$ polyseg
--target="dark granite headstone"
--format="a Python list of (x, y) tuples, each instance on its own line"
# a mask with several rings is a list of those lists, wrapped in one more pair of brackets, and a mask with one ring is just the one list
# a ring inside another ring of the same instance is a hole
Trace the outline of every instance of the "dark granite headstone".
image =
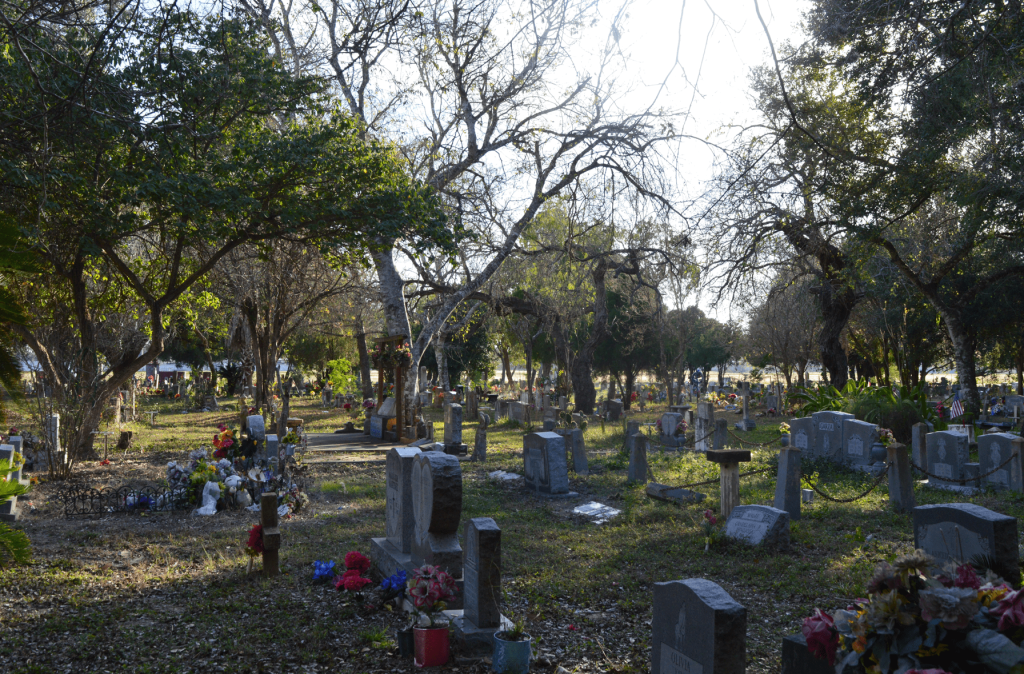
[(829, 665), (827, 660), (815, 657), (809, 650), (805, 638), (801, 632), (793, 635), (786, 636), (783, 640), (782, 653), (782, 674), (835, 674), (835, 667)]
[(793, 447), (782, 449), (779, 454), (778, 473), (774, 501), (775, 508), (786, 511), (789, 515), (791, 521), (799, 520), (801, 515), (801, 463), (802, 451)]
[(541, 432), (525, 435), (523, 441), (523, 448), (524, 469), (526, 485), (535, 491), (548, 494), (560, 494), (568, 492), (568, 472), (565, 449), (565, 438), (551, 432)]
[(465, 547), (463, 568), (464, 574), (464, 609), (466, 619), (477, 627), (496, 627), (500, 624), (501, 578), (501, 531), (492, 518), (473, 518), (465, 523), (464, 532)]
[(1001, 468), (997, 468), (1008, 460), (1017, 448), (1021, 437), (1007, 433), (994, 433), (980, 436), (977, 441), (980, 467), (980, 474), (993, 473), (981, 479), (982, 486), (990, 486), (996, 489), (1008, 489), (1017, 493), (1024, 491), (1022, 483), (1020, 451), (1016, 453), (1015, 458)]
[(854, 419), (853, 415), (840, 412), (818, 412), (813, 414), (816, 447), (815, 454), (816, 458), (825, 458), (841, 464), (843, 458), (843, 422), (847, 419)]
[(745, 673), (747, 613), (744, 607), (734, 600), (719, 585), (704, 579), (689, 579), (655, 583), (653, 605), (652, 633), (652, 674), (741, 674)]
[(789, 529), (790, 517), (786, 511), (774, 507), (759, 505), (742, 505), (734, 507), (725, 526), (725, 535), (730, 538), (751, 545), (762, 545), (784, 549), (789, 546)]
[(940, 565), (950, 560), (962, 563), (984, 557), (992, 559), (992, 570), (1014, 585), (1019, 582), (1019, 558), (1016, 517), (1000, 514), (974, 504), (966, 503), (944, 504), (919, 506), (913, 509), (915, 547), (921, 549), (936, 558)]
[(605, 408), (608, 421), (618, 421), (622, 414), (623, 406), (622, 402), (615, 400), (609, 400), (611, 401), (606, 401)]
[(628, 473), (627, 482), (632, 483), (640, 482), (645, 483), (649, 480), (648, 471), (648, 462), (647, 458), (648, 440), (647, 435), (639, 434), (633, 438), (633, 447), (629, 457)]
[(421, 453), (414, 458), (412, 469), (412, 492), (415, 526), (411, 553), (415, 562), (439, 566), (456, 578), (462, 576), (462, 553), (457, 534), (462, 505), (462, 472), (458, 459), (442, 452), (433, 451)]

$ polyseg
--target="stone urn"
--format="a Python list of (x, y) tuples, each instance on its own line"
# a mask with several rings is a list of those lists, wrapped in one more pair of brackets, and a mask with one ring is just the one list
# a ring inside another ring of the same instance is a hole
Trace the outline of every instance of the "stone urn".
[(781, 433), (780, 436), (780, 445), (784, 447), (790, 446), (790, 433)]

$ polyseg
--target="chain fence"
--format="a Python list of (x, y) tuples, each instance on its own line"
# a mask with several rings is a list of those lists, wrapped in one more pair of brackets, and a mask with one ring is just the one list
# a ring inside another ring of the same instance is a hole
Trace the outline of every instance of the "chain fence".
[(858, 495), (853, 497), (844, 499), (836, 498), (822, 491), (818, 486), (811, 482), (808, 475), (802, 472), (801, 476), (804, 482), (806, 482), (814, 492), (829, 501), (837, 503), (850, 503), (864, 498), (874, 491), (888, 475), (888, 471), (892, 468), (893, 463), (887, 463), (885, 468), (869, 487), (865, 491)]

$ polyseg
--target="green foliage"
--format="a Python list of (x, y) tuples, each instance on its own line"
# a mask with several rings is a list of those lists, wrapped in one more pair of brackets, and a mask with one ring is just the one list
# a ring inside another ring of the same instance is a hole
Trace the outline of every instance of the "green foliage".
[(331, 383), (335, 391), (348, 391), (354, 389), (355, 385), (355, 377), (352, 373), (353, 368), (351, 362), (344, 358), (339, 358), (328, 362), (326, 368), (328, 381)]
[[(5, 524), (0, 523), (0, 569), (15, 564), (27, 564), (31, 556), (29, 540), (25, 533), (11, 528)], [(0, 504), (7, 502), (13, 497), (23, 494), (27, 491), (27, 487), (14, 480), (0, 481)], [(4, 460), (0, 460), (0, 475), (8, 475), (12, 468), (11, 462)]]
[(911, 429), (914, 424), (929, 421), (935, 424), (939, 421), (934, 409), (928, 404), (927, 395), (924, 383), (913, 386), (901, 386), (896, 394), (890, 387), (870, 387), (867, 382), (850, 379), (840, 392), (832, 385), (813, 389), (806, 388), (791, 394), (791, 398), (803, 403), (797, 415), (804, 416), (821, 411), (842, 411), (853, 414), (856, 418), (891, 430), (898, 441), (905, 444), (911, 442)]

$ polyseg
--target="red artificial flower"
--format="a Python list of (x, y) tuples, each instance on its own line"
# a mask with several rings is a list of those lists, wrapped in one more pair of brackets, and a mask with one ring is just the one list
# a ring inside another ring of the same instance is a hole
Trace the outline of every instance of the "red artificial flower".
[(567, 628), (571, 631), (577, 631), (577, 629), (574, 624), (570, 624)]
[(838, 634), (834, 627), (834, 622), (831, 616), (815, 608), (815, 614), (804, 619), (802, 627), (802, 632), (805, 637), (808, 648), (814, 657), (827, 660), (830, 666), (834, 666), (839, 640)]
[(347, 569), (356, 570), (360, 573), (366, 572), (370, 568), (371, 562), (365, 555), (357, 551), (353, 551), (346, 554), (344, 562)]
[(996, 606), (989, 608), (989, 614), (1000, 618), (997, 627), (998, 631), (1007, 631), (1024, 626), (1024, 598), (1021, 591), (1007, 593), (999, 602)]
[(956, 569), (956, 576), (953, 582), (954, 586), (960, 588), (970, 588), (976, 590), (981, 589), (981, 582), (974, 569), (970, 564), (963, 564)]
[(709, 508), (704, 511), (704, 516), (707, 521), (712, 525), (717, 525), (717, 520), (713, 513)]
[(220, 458), (226, 458), (227, 453), (226, 448), (221, 447), (216, 450), (213, 454), (214, 458), (222, 459)]
[(111, 462), (109, 460), (105, 459), (101, 461), (100, 460), (100, 465), (106, 466), (110, 465)]
[(354, 592), (362, 590), (366, 585), (374, 582), (368, 578), (363, 578), (357, 575), (347, 577), (343, 577), (343, 586), (345, 590)]
[(263, 533), (263, 528), (261, 524), (256, 524), (249, 530), (249, 537), (247, 545), (254, 553), (260, 553), (264, 552)]

